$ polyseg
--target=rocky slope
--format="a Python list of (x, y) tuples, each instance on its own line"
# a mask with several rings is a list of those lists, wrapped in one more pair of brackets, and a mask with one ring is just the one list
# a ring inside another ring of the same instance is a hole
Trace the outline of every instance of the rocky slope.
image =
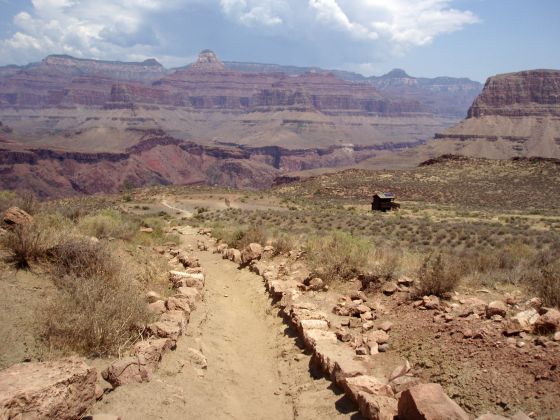
[(386, 146), (333, 146), (326, 149), (286, 149), (275, 146), (267, 147), (249, 147), (232, 144), (224, 144), (217, 146), (205, 146), (171, 137), (160, 131), (146, 131), (139, 142), (122, 152), (80, 152), (41, 148), (30, 148), (14, 142), (0, 143), (0, 189), (17, 189), (30, 190), (45, 198), (79, 194), (91, 194), (101, 192), (117, 192), (126, 186), (163, 185), (174, 184), (206, 184), (245, 188), (263, 188), (271, 186), (275, 177), (284, 173), (323, 167), (334, 167), (351, 165), (373, 156), (379, 151), (390, 147), (397, 148), (408, 147), (408, 144)]
[(311, 72), (315, 73), (332, 74), (343, 80), (358, 82), (363, 82), (373, 85), (380, 93), (390, 97), (406, 99), (420, 103), (424, 109), (438, 115), (447, 115), (462, 118), (465, 114), (483, 87), (481, 83), (465, 78), (440, 77), (432, 78), (419, 78), (408, 75), (404, 70), (396, 69), (382, 76), (365, 77), (357, 73), (338, 70), (326, 70), (314, 67), (300, 67), (269, 64), (230, 62), (224, 62), (225, 68), (245, 72), (276, 73), (280, 72), (290, 75), (300, 75)]
[(434, 154), (450, 153), (491, 158), (508, 158), (522, 156), (534, 156), (560, 158), (560, 70), (534, 70), (495, 76), (488, 79), (480, 96), (475, 100), (468, 113), (468, 118), (441, 134), (436, 134), (434, 141), (428, 144)]

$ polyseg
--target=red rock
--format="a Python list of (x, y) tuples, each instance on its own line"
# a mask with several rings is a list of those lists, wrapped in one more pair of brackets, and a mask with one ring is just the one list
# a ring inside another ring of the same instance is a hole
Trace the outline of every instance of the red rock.
[(192, 313), (191, 312), (191, 307), (190, 300), (186, 297), (182, 295), (175, 295), (177, 296), (170, 297), (166, 299), (166, 308), (171, 311), (172, 310), (180, 310), (188, 314)]
[(397, 292), (398, 288), (397, 284), (393, 282), (386, 282), (382, 287), (382, 292), (387, 295), (391, 295)]
[(398, 410), (398, 402), (394, 397), (390, 397), (379, 395), (374, 395), (364, 392), (360, 392), (358, 396), (358, 404), (360, 411), (365, 418), (373, 420), (393, 420), (397, 414)]
[(143, 357), (133, 356), (120, 359), (116, 361), (108, 367), (101, 373), (103, 378), (115, 388), (122, 385), (130, 383), (137, 383), (148, 382), (151, 378), (152, 368), (148, 365), (147, 367), (147, 362)]
[(406, 390), (402, 393), (398, 403), (398, 417), (409, 420), (469, 420), (469, 416), (461, 409), (462, 408), (447, 396), (439, 384), (420, 384)]
[(263, 250), (261, 245), (256, 243), (252, 243), (243, 249), (241, 256), (241, 260), (242, 264), (247, 264), (254, 260), (257, 260), (261, 258)]
[(33, 217), (23, 210), (17, 207), (11, 207), (4, 213), (3, 220), (4, 223), (9, 226), (25, 226), (30, 225), (33, 221)]
[(146, 368), (152, 371), (152, 372), (156, 370), (164, 354), (176, 347), (176, 342), (169, 338), (164, 338), (160, 339), (150, 339), (136, 343), (133, 348), (132, 355), (144, 359)]
[(507, 312), (507, 305), (502, 301), (492, 301), (487, 305), (486, 310), (486, 314), (487, 318), (490, 318), (496, 315), (498, 315), (504, 318)]
[(375, 330), (377, 331), (372, 331), (367, 334), (367, 342), (375, 342), (378, 344), (384, 344), (388, 342), (389, 340), (389, 336), (385, 331), (381, 330)]
[(151, 313), (158, 315), (163, 314), (167, 309), (165, 301), (161, 300), (148, 304), (148, 308)]
[(66, 359), (58, 361), (41, 363), (27, 363), (17, 364), (0, 372), (0, 419), (50, 419), (71, 420), (80, 419), (96, 401), (96, 388), (97, 374), (95, 369), (88, 366), (80, 359)]
[(382, 330), (386, 332), (390, 331), (393, 326), (393, 323), (389, 321), (384, 321), (386, 322), (382, 322), (379, 326), (379, 329)]
[(542, 333), (555, 333), (556, 331), (560, 331), (560, 311), (552, 308), (547, 310), (547, 312), (541, 315), (536, 321), (534, 325), (535, 330)]
[(170, 321), (159, 321), (147, 325), (147, 331), (152, 335), (156, 337), (163, 338), (169, 338), (176, 341), (183, 332), (181, 327), (174, 322)]
[(383, 380), (367, 375), (361, 375), (359, 376), (345, 378), (342, 383), (342, 387), (349, 396), (356, 402), (358, 402), (358, 393), (363, 392), (373, 395), (378, 395), (390, 397), (395, 397), (392, 388)]
[(182, 310), (171, 310), (164, 313), (160, 316), (160, 321), (165, 322), (170, 322), (176, 324), (181, 330), (183, 335), (186, 331), (189, 320), (190, 315)]

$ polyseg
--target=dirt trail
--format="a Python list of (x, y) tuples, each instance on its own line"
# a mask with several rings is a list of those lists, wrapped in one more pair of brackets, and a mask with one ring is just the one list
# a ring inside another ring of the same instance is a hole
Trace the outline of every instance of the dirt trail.
[[(177, 350), (166, 355), (156, 376), (150, 383), (124, 386), (109, 394), (95, 408), (95, 412), (117, 414), (124, 420), (145, 418), (180, 419), (281, 419), (349, 418), (356, 409), (330, 389), (330, 382), (322, 378), (313, 378), (308, 368), (309, 358), (296, 347), (294, 339), (285, 334), (286, 327), (271, 306), (261, 279), (247, 270), (239, 270), (235, 265), (210, 252), (195, 252), (207, 276), (204, 300), (192, 314), (186, 337), (180, 339)], [(189, 358), (188, 347), (201, 350), (207, 359), (208, 369), (199, 369)], [(194, 245), (197, 241), (193, 233), (185, 237), (184, 245)]]

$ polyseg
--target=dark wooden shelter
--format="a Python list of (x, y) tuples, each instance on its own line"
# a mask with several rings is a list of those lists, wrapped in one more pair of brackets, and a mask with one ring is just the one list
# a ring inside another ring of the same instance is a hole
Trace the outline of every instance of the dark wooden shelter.
[(384, 212), (398, 209), (401, 206), (397, 203), (395, 203), (395, 198), (396, 198), (394, 194), (390, 192), (376, 192), (373, 197), (372, 206), (372, 211), (382, 211)]

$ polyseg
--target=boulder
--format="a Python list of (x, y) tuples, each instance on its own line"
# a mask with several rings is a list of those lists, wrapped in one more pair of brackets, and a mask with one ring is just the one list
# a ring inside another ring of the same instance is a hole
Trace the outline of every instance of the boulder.
[(400, 393), (408, 389), (421, 383), (421, 379), (417, 377), (413, 376), (410, 373), (405, 375), (398, 377), (391, 381), (390, 384), (395, 394)]
[(389, 321), (384, 321), (386, 322), (382, 322), (379, 326), (379, 329), (384, 331), (387, 332), (393, 327), (393, 323)]
[(135, 356), (129, 356), (116, 361), (104, 370), (100, 375), (115, 388), (124, 384), (148, 382), (151, 378), (152, 370), (143, 357)]
[(23, 210), (17, 207), (11, 207), (4, 213), (3, 220), (4, 223), (9, 226), (26, 226), (30, 225), (33, 221), (33, 217)]
[(320, 291), (324, 289), (325, 285), (322, 279), (317, 277), (315, 277), (310, 280), (308, 285), (308, 289), (314, 291)]
[(337, 336), (335, 332), (318, 329), (304, 329), (302, 335), (304, 344), (306, 348), (312, 351), (316, 347), (318, 342), (328, 342), (333, 344), (337, 344)]
[(346, 378), (342, 383), (342, 387), (345, 391), (347, 395), (351, 397), (356, 402), (358, 402), (358, 395), (361, 391), (373, 395), (378, 395), (390, 397), (394, 396), (393, 390), (385, 381), (369, 375), (361, 375), (359, 376)]
[(469, 420), (467, 413), (457, 404), (447, 396), (439, 384), (430, 383), (428, 384), (420, 384), (403, 391), (398, 402), (398, 417), (409, 420)]
[(180, 310), (190, 315), (191, 309), (191, 305), (188, 298), (182, 295), (178, 295), (171, 297), (167, 298), (165, 303), (166, 307), (169, 311), (176, 310)]
[(163, 354), (176, 347), (176, 342), (169, 338), (164, 338), (160, 339), (150, 339), (136, 343), (132, 351), (132, 355), (139, 357), (144, 359), (146, 368), (152, 371), (152, 372), (156, 370), (163, 356)]
[(262, 255), (263, 249), (261, 245), (256, 243), (252, 243), (245, 247), (241, 253), (241, 263), (245, 265), (250, 263), (251, 261), (260, 259)]
[(16, 364), (0, 372), (0, 419), (52, 419), (71, 420), (80, 419), (96, 401), (96, 390), (97, 374), (95, 369), (87, 366), (82, 359), (72, 358), (52, 362)]
[(398, 288), (397, 284), (393, 282), (388, 282), (384, 284), (381, 290), (386, 295), (391, 295), (397, 292)]
[(547, 310), (547, 312), (541, 315), (536, 321), (534, 325), (535, 332), (543, 333), (555, 333), (556, 331), (560, 331), (560, 311), (552, 308)]
[(174, 288), (185, 287), (193, 287), (202, 290), (205, 284), (205, 275), (201, 272), (189, 272), (173, 271), (169, 271), (169, 279), (171, 283)]
[(513, 316), (511, 320), (515, 322), (516, 320), (521, 330), (528, 332), (531, 331), (534, 325), (539, 318), (539, 314), (536, 309), (533, 308), (520, 312)]
[(502, 317), (505, 317), (508, 309), (506, 304), (502, 301), (491, 301), (486, 307), (486, 316), (487, 318), (491, 318), (496, 315), (498, 315)]
[(407, 374), (411, 369), (411, 365), (407, 359), (404, 364), (396, 367), (392, 372), (390, 376), (389, 377), (389, 381), (392, 382), (396, 379)]
[(374, 342), (378, 344), (384, 344), (388, 342), (389, 340), (389, 336), (385, 331), (381, 330), (374, 330), (376, 331), (372, 331), (367, 334), (367, 343)]
[(176, 341), (183, 332), (182, 328), (174, 322), (170, 321), (159, 321), (147, 325), (147, 330), (150, 335), (161, 338), (169, 338)]
[(326, 331), (330, 330), (329, 329), (329, 325), (327, 321), (326, 320), (310, 319), (305, 319), (300, 321), (300, 327), (303, 332), (303, 330), (312, 329), (318, 329)]
[(148, 308), (151, 313), (158, 315), (162, 314), (167, 310), (166, 306), (165, 301), (161, 300), (148, 304)]
[(177, 295), (175, 296), (186, 298), (192, 310), (196, 308), (196, 302), (200, 300), (201, 296), (197, 288), (191, 287), (181, 287), (177, 289)]
[(374, 395), (364, 392), (360, 392), (358, 396), (358, 404), (360, 411), (365, 418), (373, 420), (392, 420), (396, 417), (398, 410), (398, 401), (393, 397), (389, 397), (381, 395)]
[(423, 306), (427, 309), (439, 309), (440, 307), (440, 300), (437, 296), (431, 295), (429, 296), (424, 296), (422, 299), (422, 306)]
[(161, 315), (160, 321), (165, 322), (169, 322), (174, 323), (181, 328), (183, 335), (186, 331), (190, 316), (189, 314), (181, 310), (170, 310)]

